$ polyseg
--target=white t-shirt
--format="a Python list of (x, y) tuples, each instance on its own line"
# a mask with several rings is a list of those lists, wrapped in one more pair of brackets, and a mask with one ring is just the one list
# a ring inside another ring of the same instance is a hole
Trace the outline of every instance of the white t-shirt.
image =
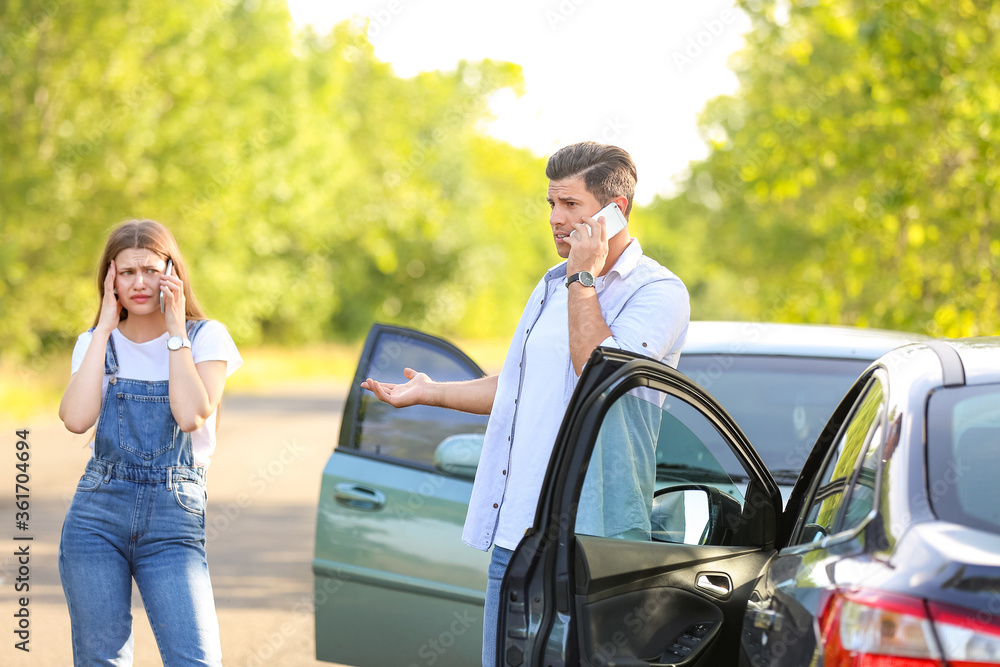
[[(169, 351), (165, 344), (170, 335), (166, 332), (158, 338), (142, 343), (135, 343), (127, 338), (116, 328), (112, 333), (119, 368), (118, 377), (146, 381), (164, 381), (169, 379)], [(196, 334), (192, 343), (192, 353), (195, 364), (205, 361), (227, 361), (226, 378), (236, 371), (244, 362), (226, 327), (217, 321), (208, 320)], [(208, 466), (216, 445), (216, 410), (199, 429), (191, 433), (194, 461), (197, 466)], [(77, 373), (93, 337), (92, 332), (84, 332), (79, 336), (72, 355), (72, 374)], [(102, 386), (102, 403), (109, 383), (109, 376), (105, 375)], [(88, 444), (93, 451), (94, 441)]]
[[(568, 290), (561, 281), (551, 281), (548, 286), (545, 303), (540, 315), (527, 337), (524, 353), (524, 374), (523, 389), (519, 401), (521, 410), (551, 410), (562, 402), (564, 387), (558, 380), (566, 374), (565, 360), (569, 358)], [(501, 507), (494, 542), (502, 547), (514, 550), (523, 537), (525, 528), (531, 524), (551, 453), (561, 422), (557, 419), (533, 420), (537, 426), (533, 429), (519, 429), (515, 432), (510, 454), (507, 487)]]

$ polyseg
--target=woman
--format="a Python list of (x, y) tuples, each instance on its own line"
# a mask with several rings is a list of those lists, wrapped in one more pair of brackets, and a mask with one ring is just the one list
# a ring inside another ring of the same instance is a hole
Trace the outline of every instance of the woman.
[(75, 665), (132, 664), (131, 581), (136, 580), (164, 665), (221, 665), (221, 643), (205, 552), (205, 473), (215, 446), (215, 424), (226, 378), (243, 363), (228, 331), (220, 323), (207, 320), (194, 296), (177, 242), (167, 229), (153, 220), (129, 220), (112, 230), (99, 265), (98, 288), (101, 303), (93, 328), (79, 337), (73, 354), (72, 375), (58, 412), (68, 430), (81, 434), (97, 424), (92, 455), (67, 514), (59, 549), (59, 569), (70, 612)]

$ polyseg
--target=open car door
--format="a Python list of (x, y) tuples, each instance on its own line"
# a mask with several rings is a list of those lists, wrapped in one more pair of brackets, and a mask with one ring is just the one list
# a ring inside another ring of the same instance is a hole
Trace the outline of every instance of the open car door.
[(781, 502), (778, 488), (746, 438), (722, 407), (688, 378), (660, 363), (617, 350), (599, 348), (589, 360), (567, 411), (553, 451), (534, 526), (514, 553), (502, 587), (497, 647), (498, 665), (585, 665), (620, 666), (736, 664), (744, 610), (758, 574), (774, 552)]
[(391, 383), (406, 382), (402, 369), (408, 367), (425, 372), (436, 381), (456, 381), (482, 377), (480, 367), (450, 343), (413, 330), (376, 324), (369, 333), (346, 402), (339, 441), (324, 469), (318, 511), (314, 561), (316, 658), (361, 667), (420, 664), (463, 667), (481, 659), (482, 621), (488, 555), (461, 543), (461, 534), (488, 417), (425, 406), (394, 409), (359, 386), (368, 377)]

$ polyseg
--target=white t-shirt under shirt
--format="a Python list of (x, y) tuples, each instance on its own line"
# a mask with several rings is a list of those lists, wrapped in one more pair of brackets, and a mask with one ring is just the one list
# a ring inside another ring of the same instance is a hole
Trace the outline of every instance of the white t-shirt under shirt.
[[(169, 351), (165, 344), (170, 335), (166, 333), (157, 338), (143, 343), (132, 342), (116, 329), (111, 331), (119, 367), (118, 377), (146, 381), (164, 381), (169, 379)], [(236, 371), (244, 362), (226, 327), (217, 321), (207, 320), (192, 340), (192, 354), (195, 364), (205, 361), (223, 361), (227, 363), (226, 378)], [(199, 429), (191, 433), (195, 465), (208, 467), (216, 445), (216, 410)], [(92, 332), (84, 332), (79, 336), (72, 355), (72, 374), (77, 373), (93, 337)], [(102, 386), (102, 402), (108, 386), (109, 377), (105, 374)], [(91, 442), (89, 446), (93, 449), (95, 443)]]
[[(524, 350), (524, 377), (520, 403), (524, 406), (560, 406), (565, 388), (556, 380), (565, 374), (565, 359), (569, 359), (568, 290), (561, 281), (552, 281), (547, 287), (544, 308), (527, 338)], [(494, 543), (508, 549), (515, 550), (525, 531), (525, 517), (533, 517), (551, 453), (551, 445), (555, 440), (562, 421), (555, 419), (539, 421), (534, 429), (520, 429), (515, 431), (508, 472), (507, 488), (500, 510)]]

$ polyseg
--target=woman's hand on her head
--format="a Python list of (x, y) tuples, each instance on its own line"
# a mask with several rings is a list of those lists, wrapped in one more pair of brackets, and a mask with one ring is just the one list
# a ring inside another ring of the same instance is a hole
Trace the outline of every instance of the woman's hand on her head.
[(104, 294), (97, 329), (111, 333), (119, 324), (122, 305), (115, 292), (115, 282), (117, 270), (115, 261), (112, 259), (104, 283)]

